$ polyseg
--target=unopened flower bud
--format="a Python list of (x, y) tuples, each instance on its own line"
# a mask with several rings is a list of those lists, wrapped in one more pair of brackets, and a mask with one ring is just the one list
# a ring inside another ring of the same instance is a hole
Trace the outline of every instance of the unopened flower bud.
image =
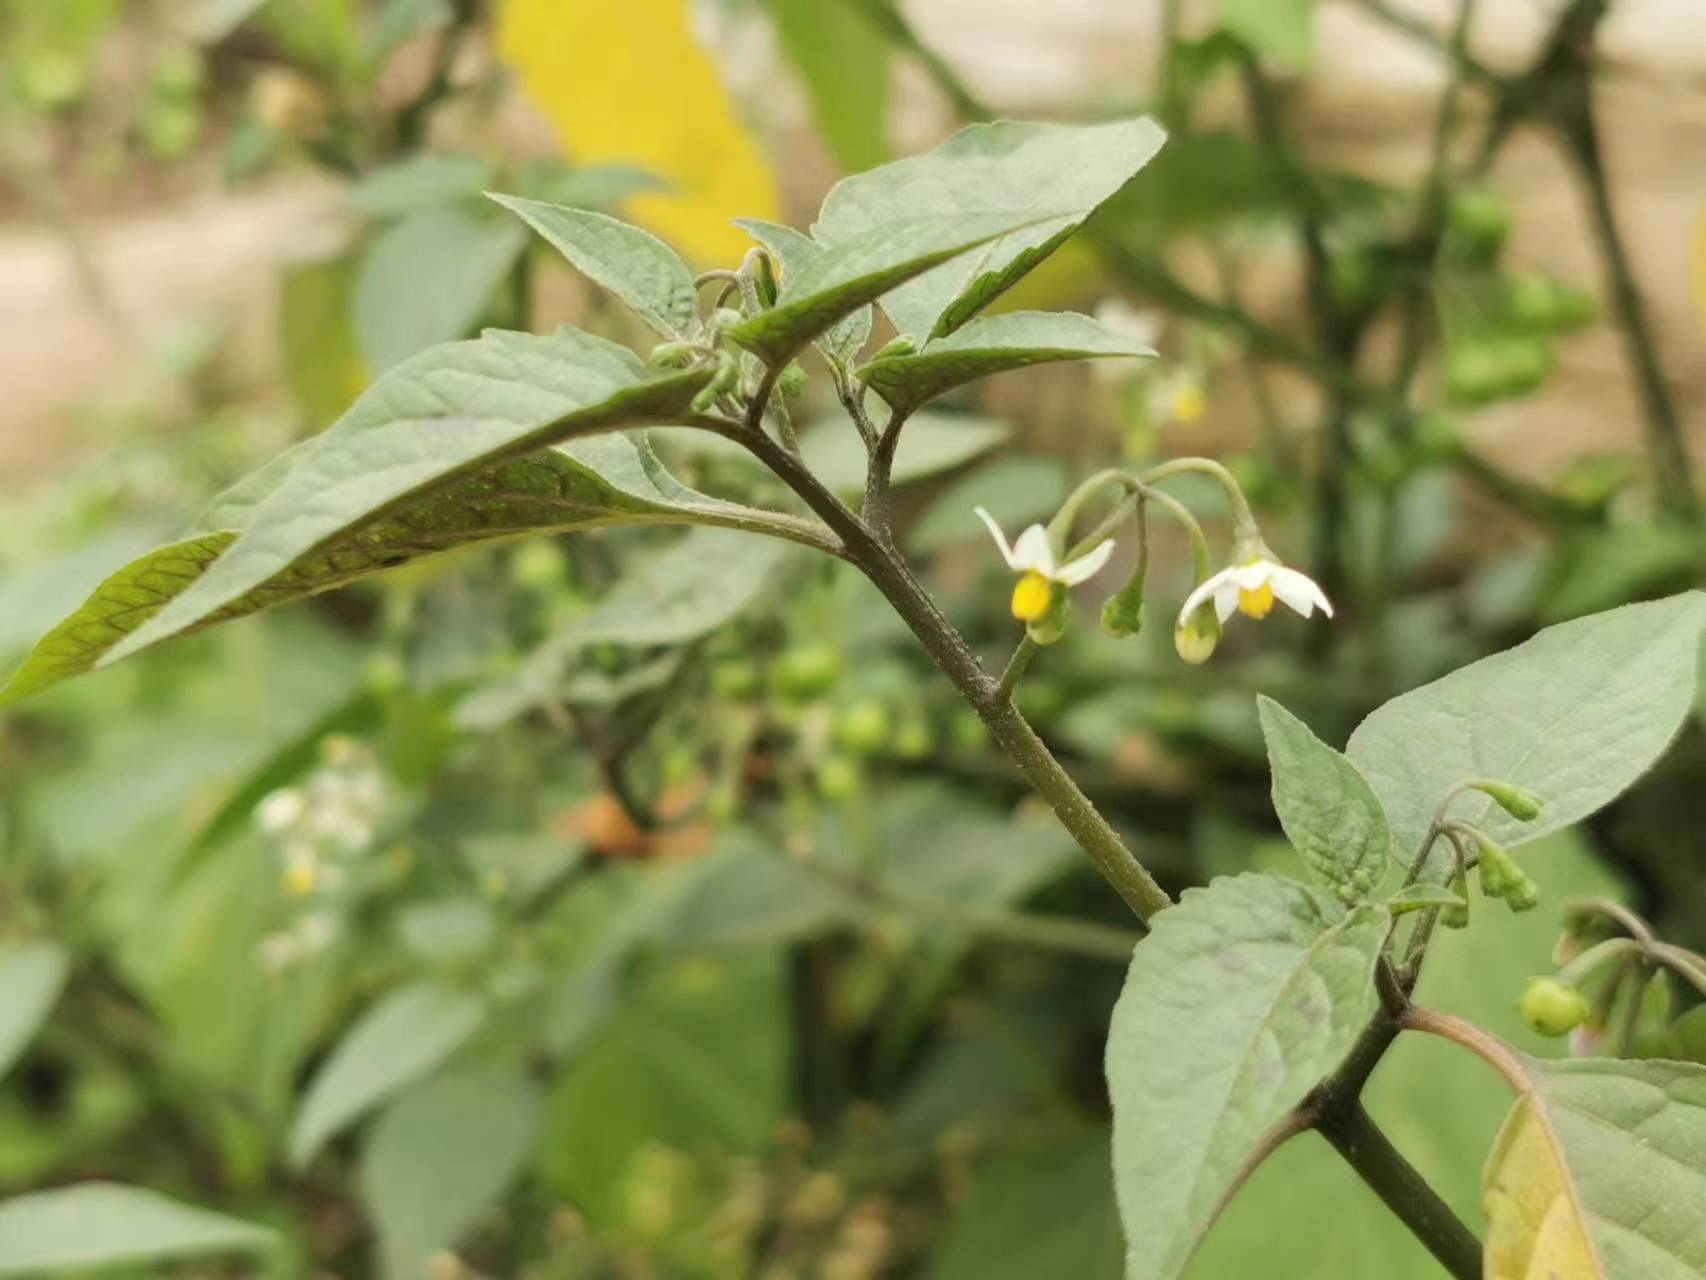
[(794, 399), (803, 394), (807, 385), (807, 374), (797, 361), (791, 361), (777, 378), (776, 389), (785, 398)]
[(1523, 912), (1537, 907), (1540, 899), (1537, 885), (1530, 876), (1518, 869), (1515, 878), (1506, 892), (1505, 899), (1508, 906), (1513, 912)]
[(1212, 601), (1202, 605), (1174, 629), (1175, 649), (1183, 660), (1192, 665), (1201, 665), (1211, 657), (1217, 646), (1222, 631)]
[(1565, 1035), (1581, 1024), (1587, 1017), (1589, 1007), (1579, 990), (1553, 977), (1538, 977), (1530, 980), (1519, 1001), (1518, 1008), (1526, 1023), (1538, 1034), (1549, 1036)]
[(1144, 575), (1140, 570), (1122, 589), (1106, 600), (1102, 609), (1101, 620), (1103, 628), (1110, 636), (1121, 638), (1138, 634), (1141, 629), (1144, 598)]
[(1443, 908), (1438, 919), (1444, 927), (1452, 929), (1462, 929), (1468, 926), (1470, 920), (1467, 875), (1460, 871), (1453, 878), (1450, 885), (1451, 890), (1457, 895), (1459, 901)]
[(1487, 781), (1474, 783), (1474, 788), (1491, 798), (1510, 816), (1521, 822), (1533, 821), (1541, 813), (1542, 803), (1538, 797), (1525, 789), (1501, 782)]
[(649, 354), (648, 361), (651, 366), (657, 368), (685, 368), (692, 363), (697, 353), (695, 345), (687, 342), (665, 342), (654, 346)]

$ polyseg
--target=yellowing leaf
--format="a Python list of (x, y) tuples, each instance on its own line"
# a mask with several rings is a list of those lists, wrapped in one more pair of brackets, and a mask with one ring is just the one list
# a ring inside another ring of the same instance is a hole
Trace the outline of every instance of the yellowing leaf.
[(775, 219), (779, 203), (774, 179), (750, 136), (742, 128), (713, 63), (689, 29), (690, 0), (628, 0), (614, 4), (572, 0), (504, 0), (497, 35), (500, 56), (515, 69), (528, 96), (558, 131), (565, 149), (581, 164), (618, 163), (641, 167), (669, 183), (670, 191), (632, 197), (626, 212), (701, 265), (733, 263), (750, 247), (747, 238), (728, 223), (736, 216)]
[(1530, 1096), (1521, 1097), (1506, 1122), (1489, 1157), (1484, 1206), (1489, 1223), (1484, 1252), (1484, 1280), (1597, 1280), (1600, 1275), (1550, 1127)]

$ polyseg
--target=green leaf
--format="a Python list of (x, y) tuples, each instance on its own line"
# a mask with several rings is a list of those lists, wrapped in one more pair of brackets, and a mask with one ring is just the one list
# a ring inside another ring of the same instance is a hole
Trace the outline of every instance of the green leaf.
[(395, 989), (378, 1001), (353, 1024), (312, 1080), (290, 1131), (288, 1146), (290, 1159), (297, 1168), (308, 1164), (328, 1139), (377, 1105), (435, 1069), (471, 1037), (484, 1020), (485, 1009), (477, 996), (436, 982), (421, 981)]
[(1389, 924), (1385, 912), (1366, 904), (1348, 913), (1315, 889), (1276, 877), (1246, 873), (1185, 894), (1178, 906), (1155, 917), (1151, 934), (1138, 944), (1110, 1029), (1106, 1063), (1114, 1112), (1114, 1181), (1128, 1242), (1127, 1280), (1179, 1276), (1268, 1131), (1344, 1058), (1379, 1003), (1372, 976)]
[[(703, 524), (766, 533), (819, 546), (807, 523), (712, 498), (686, 488), (664, 469), (644, 439), (609, 434), (498, 465), (447, 490), (401, 505), (382, 518), (359, 524), (327, 546), (300, 558), (286, 571), (211, 615), (199, 628), (315, 594), (426, 556), (478, 542), (628, 524)], [(319, 442), (310, 440), (254, 473), (217, 499), (204, 521), (229, 524), (149, 553), (106, 578), (87, 601), (44, 638), (0, 693), (0, 706), (88, 671), (123, 637), (196, 581), (252, 520), (254, 512)]]
[[(784, 285), (791, 274), (802, 271), (822, 255), (824, 250), (807, 236), (789, 227), (755, 219), (736, 219), (734, 224), (744, 230), (773, 256), (780, 268)], [(869, 339), (875, 321), (871, 307), (864, 304), (830, 325), (816, 341), (817, 348), (827, 357), (844, 365), (852, 365)]]
[(803, 76), (818, 126), (843, 172), (858, 172), (882, 163), (889, 155), (885, 130), (890, 83), (888, 42), (854, 4), (819, 0), (770, 0), (769, 4), (783, 51)]
[(93, 1182), (21, 1196), (0, 1203), (0, 1275), (35, 1276), (75, 1268), (256, 1251), (272, 1246), (276, 1238), (270, 1230), (178, 1202), (152, 1191), (103, 1182)]
[(1222, 26), (1256, 51), (1288, 69), (1301, 69), (1308, 64), (1314, 22), (1315, 0), (1218, 0), (1218, 16)]
[(1394, 916), (1414, 911), (1436, 908), (1462, 906), (1466, 904), (1466, 899), (1444, 886), (1426, 883), (1419, 883), (1402, 888), (1385, 902), (1385, 909)]
[(930, 504), (906, 540), (913, 551), (926, 553), (988, 537), (987, 531), (975, 515), (975, 507), (984, 506), (1003, 528), (1019, 528), (1054, 514), (1070, 488), (1067, 467), (1060, 459), (1042, 454), (1005, 456), (980, 467), (950, 485)]
[(1109, 1180), (1106, 1130), (1097, 1129), (1081, 1138), (1049, 1148), (1003, 1156), (978, 1163), (973, 1170), (971, 1190), (950, 1221), (927, 1271), (929, 1280), (1120, 1280), (1123, 1248)]
[(362, 49), (369, 64), (376, 67), (410, 40), (448, 25), (454, 20), (455, 13), (450, 0), (387, 0), (374, 16)]
[(897, 330), (921, 341), (948, 333), (968, 321), (1057, 247), (1155, 155), (1166, 135), (1155, 122), (1142, 118), (1089, 126), (1001, 122), (970, 126), (927, 154), (897, 161), (842, 181), (827, 195), (811, 236), (820, 244), (835, 248), (933, 220), (978, 222), (990, 227), (1007, 218), (1006, 236), (979, 235), (994, 242), (897, 290), (882, 303)]
[(1516, 1102), (1488, 1158), (1484, 1196), (1489, 1225), (1485, 1248), (1487, 1278), (1496, 1280), (1694, 1280), (1706, 1271), (1706, 1068), (1694, 1063), (1585, 1059), (1551, 1062), (1522, 1058), (1521, 1067), (1533, 1086)]
[(1094, 358), (1155, 356), (1155, 351), (1114, 331), (1090, 317), (1072, 313), (1012, 312), (973, 320), (955, 332), (932, 341), (916, 354), (880, 358), (860, 368), (856, 375), (887, 401), (895, 413), (908, 413), (929, 400), (967, 382), (999, 373), (1041, 363)]
[(1418, 846), (1444, 793), (1456, 783), (1476, 777), (1501, 781), (1531, 790), (1545, 805), (1537, 821), (1520, 823), (1477, 792), (1455, 803), (1451, 814), (1482, 828), (1503, 846), (1518, 845), (1581, 820), (1620, 794), (1663, 753), (1692, 705), (1702, 626), (1706, 624), (1706, 594), (1695, 592), (1651, 603), (1633, 605), (1549, 628), (1527, 642), (1390, 701), (1366, 718), (1352, 735), (1346, 752), (1383, 802), (1399, 857), (1408, 858)]
[(25, 1051), (49, 1014), (63, 987), (68, 968), (68, 959), (62, 949), (50, 941), (37, 941), (0, 946), (0, 1079)]
[(279, 286), (279, 340), (285, 380), (301, 414), (312, 423), (331, 421), (343, 413), (369, 384), (371, 376), (360, 349), (353, 320), (355, 280), (361, 263), (356, 254), (347, 252), (337, 257), (291, 265), (282, 270)]
[(644, 230), (605, 214), (517, 197), (493, 194), (490, 198), (522, 218), (593, 282), (612, 293), (658, 333), (676, 341), (690, 337), (699, 327), (697, 298), (692, 270), (672, 249)]
[[(1001, 445), (1011, 434), (1010, 426), (996, 419), (979, 415), (923, 412), (912, 419), (902, 433), (891, 474), (891, 483), (902, 486), (957, 468)], [(869, 456), (847, 419), (838, 417), (806, 428), (800, 437), (803, 460), (826, 486), (843, 494), (862, 492)]]
[(346, 199), (358, 210), (374, 218), (401, 218), (438, 206), (457, 203), (479, 195), (494, 181), (494, 171), (484, 159), (469, 152), (419, 153), (369, 170), (346, 191)]
[(477, 1062), (450, 1069), (419, 1084), (399, 1096), (376, 1121), (362, 1152), (359, 1176), (362, 1197), (377, 1226), (384, 1275), (391, 1280), (416, 1280), (430, 1271), (427, 1261), (434, 1252), (453, 1248), (524, 1167), (534, 1146), (543, 1099), (523, 1069), (505, 1063)]
[(880, 224), (862, 234), (825, 246), (822, 252), (785, 280), (775, 306), (731, 328), (727, 335), (759, 356), (772, 367), (782, 364), (842, 319), (915, 277), (984, 244), (1040, 222), (1058, 222), (1047, 215), (974, 212), (928, 216)]
[(497, 289), (526, 246), (526, 231), (507, 221), (498, 221), (459, 210), (440, 208), (412, 214), (385, 231), (367, 248), (356, 279), (353, 301), (355, 328), (364, 358), (375, 372), (382, 372), (432, 346), (466, 336), (480, 320)]
[(1384, 809), (1366, 779), (1344, 755), (1319, 740), (1307, 726), (1274, 700), (1259, 695), (1258, 708), (1272, 773), (1273, 801), (1283, 829), (1312, 872), (1348, 904), (1366, 900), (1386, 870), (1391, 851), (1391, 838)]
[(628, 350), (570, 328), (546, 337), (492, 330), (476, 341), (452, 344), (423, 353), (388, 372), (327, 432), (273, 494), (256, 508), (252, 522), (215, 565), (119, 642), (101, 660), (108, 663), (188, 629), (290, 571), (300, 558), (334, 544), (360, 524), (484, 469), (564, 439), (678, 416), (709, 377), (708, 369), (654, 375)]

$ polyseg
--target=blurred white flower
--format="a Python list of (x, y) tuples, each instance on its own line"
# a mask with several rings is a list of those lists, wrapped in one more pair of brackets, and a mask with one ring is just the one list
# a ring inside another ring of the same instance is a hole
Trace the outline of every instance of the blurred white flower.
[(1235, 610), (1257, 620), (1265, 618), (1272, 608), (1276, 598), (1307, 619), (1317, 606), (1330, 618), (1333, 614), (1332, 606), (1318, 584), (1301, 572), (1288, 568), (1266, 556), (1259, 556), (1228, 567), (1212, 575), (1197, 586), (1185, 600), (1178, 617), (1182, 627), (1199, 606), (1212, 599), (1218, 619), (1223, 624)]

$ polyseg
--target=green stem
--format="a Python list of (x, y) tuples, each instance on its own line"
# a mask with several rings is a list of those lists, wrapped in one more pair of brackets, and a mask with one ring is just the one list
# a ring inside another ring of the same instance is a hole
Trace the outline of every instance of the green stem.
[(1217, 461), (1199, 457), (1188, 457), (1168, 461), (1144, 472), (1137, 478), (1144, 486), (1153, 486), (1166, 479), (1184, 473), (1198, 473), (1207, 475), (1216, 480), (1225, 492), (1233, 515), (1235, 538), (1258, 531), (1256, 521), (1241, 488), (1229, 470)]
[(1015, 650), (1001, 676), (998, 683), (999, 697), (1010, 700), (1021, 678), (1040, 647), (1027, 633)]
[(843, 539), (845, 557), (860, 568), (902, 617), (939, 668), (950, 679), (1035, 791), (1046, 801), (1098, 870), (1143, 921), (1171, 905), (1171, 898), (1153, 879), (1016, 709), (919, 582), (897, 549), (863, 522), (812, 474), (800, 459), (760, 431), (714, 415), (701, 415), (694, 422), (739, 442), (763, 462)]

